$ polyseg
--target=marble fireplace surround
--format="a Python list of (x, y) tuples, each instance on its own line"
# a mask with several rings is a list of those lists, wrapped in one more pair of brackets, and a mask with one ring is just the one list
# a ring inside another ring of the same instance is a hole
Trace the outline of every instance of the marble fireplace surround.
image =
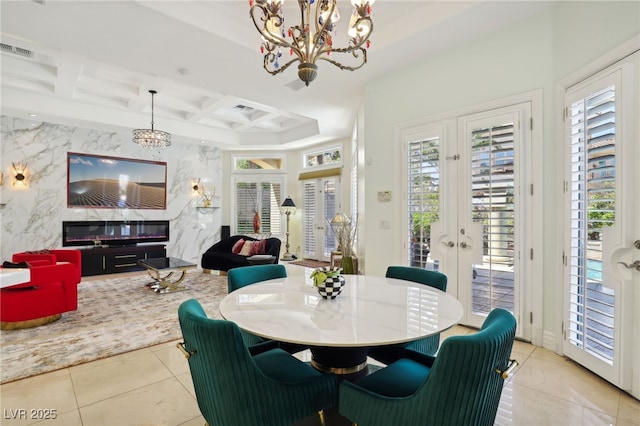
[[(219, 211), (212, 214), (198, 212), (197, 207), (202, 201), (192, 194), (191, 177), (200, 177), (202, 182), (221, 188), (221, 151), (216, 148), (177, 142), (162, 152), (147, 152), (132, 142), (130, 135), (2, 116), (0, 120), (0, 164), (3, 177), (0, 189), (0, 260), (10, 260), (13, 253), (20, 251), (62, 247), (62, 221), (112, 220), (169, 220), (171, 239), (167, 244), (167, 255), (181, 258), (198, 264), (202, 252), (219, 239), (221, 221)], [(67, 152), (71, 152), (167, 162), (167, 201), (165, 210), (85, 208), (67, 208)], [(13, 185), (13, 173), (12, 162), (27, 164), (27, 188), (20, 188)]]

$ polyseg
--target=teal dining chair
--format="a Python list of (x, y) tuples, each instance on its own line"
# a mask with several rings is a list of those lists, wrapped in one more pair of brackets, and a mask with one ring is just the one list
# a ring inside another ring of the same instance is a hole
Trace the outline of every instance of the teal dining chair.
[[(440, 339), (439, 333), (421, 339), (401, 344), (379, 346), (371, 348), (369, 352), (369, 356), (374, 359), (385, 364), (389, 364), (397, 360), (402, 357), (405, 350), (413, 350), (428, 355), (434, 355), (438, 350)], [(388, 266), (385, 277), (390, 278), (394, 278), (426, 285), (440, 290), (446, 292), (447, 286), (447, 276), (442, 273), (414, 267), (400, 266)]]
[[(248, 266), (230, 269), (227, 274), (228, 293), (245, 286), (272, 279), (279, 278), (285, 278), (287, 275), (285, 266), (280, 264), (262, 265)], [(279, 342), (263, 338), (248, 332), (241, 330), (242, 335), (245, 343), (253, 355), (258, 354), (267, 350), (279, 347)]]
[(335, 375), (321, 373), (278, 347), (252, 357), (245, 344), (238, 326), (230, 321), (208, 318), (200, 303), (193, 298), (179, 305), (178, 316), (184, 341), (177, 346), (187, 358), (199, 408), (208, 425), (242, 425), (283, 426), (298, 422), (319, 413), (320, 422), (324, 424), (324, 410), (337, 405), (337, 380)]
[(235, 290), (242, 287), (264, 281), (277, 278), (286, 278), (287, 274), (285, 266), (280, 264), (269, 264), (263, 265), (248, 266), (230, 269), (227, 274), (228, 284), (228, 292), (230, 293)]
[(410, 350), (406, 350), (403, 358), (353, 383), (348, 381), (341, 382), (339, 390), (339, 413), (354, 423), (368, 426), (413, 425), (489, 426), (494, 424), (504, 382), (518, 362), (509, 359), (515, 336), (516, 320), (510, 312), (497, 308), (490, 312), (479, 331), (473, 334), (450, 337), (444, 340), (436, 358)]
[[(227, 275), (228, 283), (228, 293), (245, 286), (272, 279), (281, 278), (286, 278), (287, 274), (285, 266), (281, 264), (267, 264), (234, 268), (229, 270)], [(276, 347), (280, 347), (290, 353), (295, 353), (303, 350), (308, 347), (297, 344), (282, 342), (278, 342), (260, 337), (248, 332), (242, 330), (243, 339), (249, 348), (250, 352), (255, 355), (259, 353)]]

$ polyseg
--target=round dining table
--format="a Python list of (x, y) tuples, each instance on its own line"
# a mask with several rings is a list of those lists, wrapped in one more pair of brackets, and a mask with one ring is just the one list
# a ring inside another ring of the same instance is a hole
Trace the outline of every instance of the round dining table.
[(312, 279), (299, 275), (265, 281), (237, 289), (226, 296), (221, 302), (219, 308), (222, 318), (235, 322), (243, 330), (268, 339), (309, 346), (312, 354), (312, 365), (319, 370), (339, 374), (353, 374), (367, 368), (367, 353), (370, 347), (408, 342), (439, 333), (457, 324), (463, 314), (463, 306), (454, 296), (428, 286), (408, 281), (377, 276), (357, 275), (344, 275), (345, 284), (341, 293), (336, 299), (323, 299), (314, 287)]

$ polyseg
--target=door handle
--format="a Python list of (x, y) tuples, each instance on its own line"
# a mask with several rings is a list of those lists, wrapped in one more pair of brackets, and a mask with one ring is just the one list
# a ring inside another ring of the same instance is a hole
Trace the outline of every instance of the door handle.
[(628, 264), (624, 262), (618, 262), (618, 264), (620, 264), (629, 269), (634, 269), (639, 272), (640, 272), (640, 260), (637, 260), (630, 264)]
[(460, 242), (462, 243), (459, 243), (460, 248), (465, 249), (470, 248), (472, 247), (465, 242)]
[(448, 241), (450, 242), (444, 242), (440, 243), (450, 248), (453, 248), (455, 245), (456, 244), (452, 241)]

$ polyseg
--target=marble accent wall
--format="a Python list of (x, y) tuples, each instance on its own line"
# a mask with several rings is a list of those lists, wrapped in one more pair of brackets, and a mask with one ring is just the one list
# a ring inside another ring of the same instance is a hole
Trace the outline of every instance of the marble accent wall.
[[(170, 220), (170, 240), (167, 244), (168, 255), (199, 263), (201, 254), (211, 245), (219, 240), (221, 220), (219, 210), (199, 211), (196, 206), (202, 206), (202, 199), (192, 192), (192, 177), (199, 177), (209, 190), (213, 184), (217, 189), (222, 187), (222, 174), (221, 153), (219, 149), (200, 145), (175, 142), (161, 153), (145, 151), (131, 141), (131, 134), (116, 133), (2, 116), (0, 120), (0, 164), (3, 177), (0, 187), (0, 261), (9, 260), (14, 252), (62, 247), (62, 220)], [(166, 210), (87, 208), (67, 208), (67, 152), (71, 152), (167, 162), (167, 197)], [(12, 162), (27, 164), (28, 187), (22, 188), (14, 185)], [(213, 206), (219, 206), (220, 200), (216, 196)]]

